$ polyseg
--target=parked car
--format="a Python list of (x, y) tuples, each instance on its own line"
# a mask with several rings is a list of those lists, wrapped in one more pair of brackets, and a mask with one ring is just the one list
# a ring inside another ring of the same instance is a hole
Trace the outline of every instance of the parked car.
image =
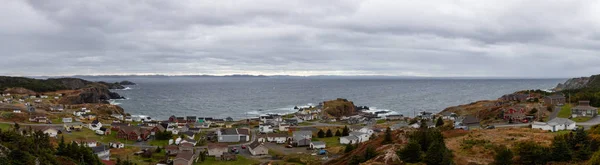
[(490, 125), (485, 128), (487, 129), (495, 129), (495, 126), (494, 125)]
[(243, 149), (244, 149), (248, 148), (244, 145), (241, 145), (242, 150)]
[(284, 147), (289, 148), (293, 148), (293, 146), (291, 145), (287, 145)]

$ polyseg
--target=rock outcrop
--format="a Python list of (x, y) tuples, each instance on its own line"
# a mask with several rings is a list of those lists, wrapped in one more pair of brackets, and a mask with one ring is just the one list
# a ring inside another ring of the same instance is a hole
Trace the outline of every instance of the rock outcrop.
[(80, 89), (73, 93), (63, 97), (59, 100), (60, 105), (61, 104), (77, 104), (94, 103), (98, 103), (109, 104), (108, 100), (113, 99), (122, 99), (124, 98), (117, 93), (113, 92), (111, 92), (107, 87), (103, 86), (94, 86), (86, 88)]
[(130, 81), (122, 81), (118, 84), (123, 85), (138, 85)]
[(19, 87), (15, 87), (17, 88), (9, 88), (3, 91), (3, 93), (17, 94), (28, 95), (36, 95), (36, 92), (33, 91), (25, 88)]
[(553, 89), (556, 91), (566, 90), (575, 89), (579, 89), (587, 87), (587, 86), (590, 81), (590, 77), (582, 77), (578, 78), (572, 78), (568, 80), (564, 83), (560, 83)]

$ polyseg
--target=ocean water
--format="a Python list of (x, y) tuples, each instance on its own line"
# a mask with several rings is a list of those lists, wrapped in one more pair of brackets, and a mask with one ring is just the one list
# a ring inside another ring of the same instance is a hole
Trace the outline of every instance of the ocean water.
[(295, 111), (293, 107), (315, 105), (325, 100), (340, 98), (345, 98), (352, 101), (357, 105), (368, 106), (374, 111), (386, 110), (393, 114), (402, 114), (412, 117), (414, 112), (423, 110), (438, 112), (447, 107), (473, 102), (478, 100), (495, 99), (505, 94), (520, 90), (533, 89), (549, 89), (554, 87), (560, 82), (564, 82), (564, 79), (492, 79), (488, 80), (476, 79), (367, 79), (329, 78), (325, 79), (317, 78), (247, 78), (215, 77), (164, 77), (160, 78), (150, 77), (104, 78), (103, 77), (85, 78), (94, 81), (105, 81), (112, 82), (124, 80), (129, 80), (138, 84), (123, 90), (114, 90), (128, 99), (122, 100), (112, 100), (111, 103), (123, 107), (127, 113), (134, 115), (148, 115), (156, 119), (167, 119), (170, 115), (183, 116), (191, 115), (222, 118), (229, 117), (239, 119), (250, 117), (256, 117), (261, 114), (270, 113), (290, 113)]

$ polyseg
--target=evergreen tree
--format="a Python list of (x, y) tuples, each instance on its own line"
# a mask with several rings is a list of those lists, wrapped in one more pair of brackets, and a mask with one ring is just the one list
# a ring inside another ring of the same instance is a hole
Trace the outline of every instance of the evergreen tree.
[(329, 128), (326, 132), (326, 137), (333, 137), (333, 134), (331, 130)]
[(387, 127), (385, 132), (384, 135), (384, 141), (383, 139), (382, 144), (391, 144), (393, 141), (391, 133), (391, 128), (389, 127)]
[(339, 129), (337, 130), (336, 131), (335, 136), (338, 137), (340, 137), (342, 135)]
[(571, 160), (573, 155), (571, 150), (569, 147), (567, 142), (565, 138), (561, 136), (556, 136), (553, 141), (551, 147), (551, 157), (552, 161), (563, 162), (569, 161)]
[(422, 153), (420, 144), (417, 141), (413, 140), (409, 140), (409, 143), (403, 148), (398, 151), (397, 152), (398, 156), (405, 162), (410, 163), (416, 163), (421, 161), (421, 155)]
[(346, 126), (345, 125), (342, 131), (342, 136), (349, 136), (349, 128)]
[(448, 165), (452, 164), (451, 157), (452, 156), (450, 152), (446, 147), (444, 143), (438, 142), (434, 142), (428, 149), (425, 156), (424, 160), (427, 165)]
[(367, 161), (371, 159), (376, 157), (377, 155), (377, 154), (374, 148), (370, 146), (368, 147), (367, 147), (366, 151), (365, 149), (364, 161)]
[(590, 145), (590, 140), (586, 132), (581, 128), (582, 129), (577, 129), (577, 130), (573, 139), (575, 144), (573, 151), (574, 151), (573, 156), (575, 160), (583, 161), (589, 159), (592, 153)]
[(523, 142), (520, 142), (515, 145), (515, 155), (519, 155), (520, 157), (519, 161), (523, 164), (545, 164), (548, 160), (548, 158), (547, 153), (548, 149), (532, 141), (527, 141)]
[(161, 146), (158, 146), (155, 151), (155, 153), (160, 153), (162, 151), (160, 147)]
[(64, 136), (61, 136), (61, 137), (57, 150), (57, 155), (63, 156), (67, 156), (64, 154), (66, 153), (65, 149), (66, 151), (66, 145), (64, 141)]
[(428, 129), (427, 121), (423, 119), (424, 120), (421, 120), (420, 124), (419, 129)]
[(352, 157), (349, 162), (349, 165), (358, 165), (363, 162), (364, 159), (363, 158), (356, 155), (352, 156)]
[(505, 147), (501, 147), (503, 148), (498, 149), (496, 154), (494, 158), (494, 165), (512, 165), (513, 163), (513, 156), (514, 156), (511, 150)]
[(13, 127), (14, 127), (15, 132), (19, 131), (20, 127), (20, 125), (19, 124), (15, 122)]
[(351, 144), (347, 144), (344, 151), (345, 153), (349, 153), (354, 150), (354, 146)]
[(317, 134), (318, 136), (318, 138), (324, 138), (325, 136), (325, 134), (323, 130), (321, 129), (320, 129)]
[(444, 125), (444, 120), (443, 122), (442, 117), (439, 117), (436, 122), (436, 126), (435, 124), (436, 127), (440, 127)]

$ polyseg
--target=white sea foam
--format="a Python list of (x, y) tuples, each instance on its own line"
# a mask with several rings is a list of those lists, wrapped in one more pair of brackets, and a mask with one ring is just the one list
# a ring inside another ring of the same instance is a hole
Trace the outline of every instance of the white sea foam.
[(369, 107), (369, 110), (363, 110), (363, 112), (371, 113), (374, 114), (376, 112), (383, 111), (388, 113), (386, 113), (378, 114), (378, 117), (384, 117), (388, 115), (399, 115), (403, 113), (401, 113), (387, 109), (379, 109), (376, 107)]
[[(123, 104), (116, 101), (118, 100), (109, 100), (109, 103), (112, 105), (118, 105)], [(120, 100), (122, 100), (121, 98)]]
[[(295, 105), (291, 105), (285, 107), (272, 109), (260, 110), (246, 112), (246, 115), (249, 117), (257, 117), (261, 115), (272, 114), (284, 115), (291, 114), (297, 112), (297, 110), (293, 108), (296, 107)], [(299, 108), (308, 108), (315, 105), (312, 103), (308, 103), (308, 104), (300, 106), (297, 106)]]

